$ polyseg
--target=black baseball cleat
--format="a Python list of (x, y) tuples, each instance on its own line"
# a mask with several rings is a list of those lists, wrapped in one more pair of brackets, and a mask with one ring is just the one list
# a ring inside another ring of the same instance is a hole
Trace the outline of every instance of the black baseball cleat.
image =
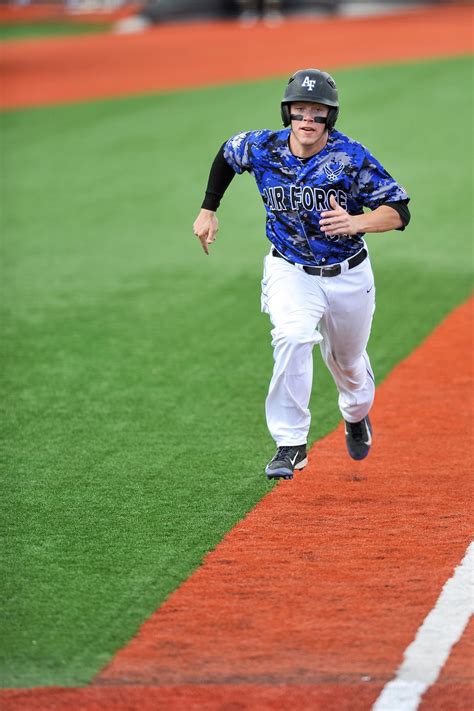
[(295, 446), (283, 446), (278, 448), (276, 454), (268, 464), (265, 471), (267, 479), (293, 479), (293, 474), (295, 469), (302, 470), (308, 462), (306, 448), (306, 444)]
[(345, 435), (347, 448), (350, 456), (355, 460), (363, 460), (369, 453), (372, 442), (372, 428), (369, 417), (367, 416), (362, 420), (355, 423), (350, 423), (345, 420)]

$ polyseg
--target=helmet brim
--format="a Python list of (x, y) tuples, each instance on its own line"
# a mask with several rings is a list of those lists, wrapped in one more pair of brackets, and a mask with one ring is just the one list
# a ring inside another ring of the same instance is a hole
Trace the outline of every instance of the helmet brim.
[(318, 103), (335, 108), (339, 108), (339, 101), (330, 101), (327, 97), (317, 96), (309, 96), (306, 94), (298, 94), (290, 99), (283, 99), (281, 103), (283, 105), (288, 105), (292, 103), (298, 102), (313, 103)]

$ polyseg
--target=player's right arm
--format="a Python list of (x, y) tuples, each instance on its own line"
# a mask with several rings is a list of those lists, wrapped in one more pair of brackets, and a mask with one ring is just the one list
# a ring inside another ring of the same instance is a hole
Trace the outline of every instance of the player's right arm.
[(215, 241), (218, 228), (218, 220), (216, 215), (216, 211), (227, 188), (235, 175), (235, 171), (229, 164), (224, 156), (224, 144), (220, 149), (215, 158), (211, 167), (204, 200), (200, 211), (194, 223), (193, 228), (194, 233), (199, 239), (205, 253), (209, 254), (208, 245)]
[(208, 256), (209, 252), (208, 245), (215, 241), (216, 235), (218, 231), (218, 220), (215, 211), (202, 208), (201, 209), (193, 225), (194, 234), (199, 238), (204, 251)]
[(209, 255), (208, 245), (214, 241), (218, 228), (218, 221), (215, 213), (225, 192), (235, 175), (251, 170), (251, 161), (249, 153), (249, 139), (266, 132), (262, 131), (242, 132), (232, 137), (222, 145), (215, 158), (211, 167), (205, 197), (198, 215), (194, 224), (194, 232), (199, 238), (205, 253)]

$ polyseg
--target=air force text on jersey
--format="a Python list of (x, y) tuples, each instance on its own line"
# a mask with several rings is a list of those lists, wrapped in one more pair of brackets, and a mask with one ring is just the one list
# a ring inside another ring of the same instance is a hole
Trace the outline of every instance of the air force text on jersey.
[(293, 261), (303, 264), (328, 264), (342, 262), (357, 253), (364, 246), (363, 235), (327, 237), (319, 228), (320, 212), (331, 209), (329, 201), (332, 194), (338, 203), (352, 215), (362, 214), (364, 208), (375, 209), (385, 203), (409, 200), (407, 193), (364, 146), (336, 130), (330, 133), (325, 147), (312, 157), (302, 160), (292, 154), (288, 142), (290, 129), (277, 131), (262, 130), (239, 133), (224, 143), (224, 157), (236, 173), (249, 172), (255, 179), (267, 212), (266, 235), (279, 252)]
[(274, 211), (279, 211), (290, 210), (297, 211), (301, 208), (308, 211), (312, 211), (316, 210), (319, 214), (322, 211), (331, 209), (330, 202), (330, 197), (333, 196), (341, 207), (347, 210), (347, 194), (342, 190), (328, 189), (306, 186), (291, 185), (289, 188), (289, 195), (285, 196), (285, 186), (276, 185), (276, 186), (263, 189), (264, 202)]

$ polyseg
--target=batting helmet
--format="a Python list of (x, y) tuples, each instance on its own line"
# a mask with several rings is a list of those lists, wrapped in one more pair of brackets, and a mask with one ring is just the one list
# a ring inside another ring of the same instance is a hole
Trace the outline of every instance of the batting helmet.
[(281, 104), (281, 115), (284, 126), (289, 126), (291, 122), (290, 108), (290, 104), (294, 102), (301, 101), (324, 104), (330, 107), (328, 115), (325, 119), (320, 118), (316, 121), (320, 123), (325, 123), (329, 132), (333, 129), (337, 119), (339, 111), (338, 93), (334, 79), (326, 72), (316, 69), (309, 69), (299, 70), (289, 78)]

